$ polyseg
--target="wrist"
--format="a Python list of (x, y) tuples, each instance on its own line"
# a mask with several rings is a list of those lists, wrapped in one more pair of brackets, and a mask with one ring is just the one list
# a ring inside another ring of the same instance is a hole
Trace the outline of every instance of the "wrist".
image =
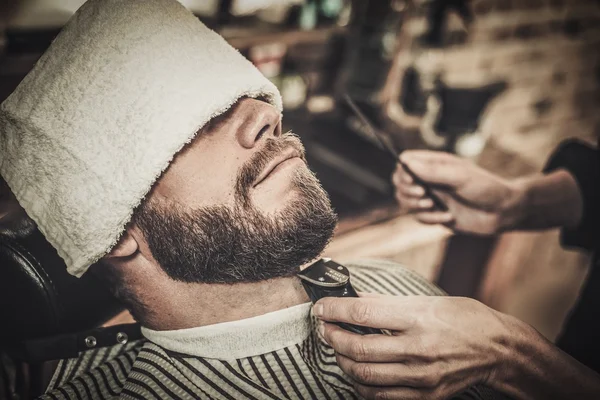
[(558, 170), (547, 174), (538, 174), (533, 176), (516, 179), (509, 184), (512, 190), (513, 196), (507, 207), (508, 211), (508, 229), (529, 229), (574, 228), (580, 223), (583, 211), (582, 197), (575, 179), (568, 171)]
[(518, 229), (523, 225), (523, 222), (528, 214), (530, 184), (530, 180), (525, 178), (519, 178), (507, 182), (507, 186), (508, 194), (501, 207), (498, 232), (508, 231)]
[(574, 176), (569, 171), (562, 169), (560, 169), (552, 173), (552, 174), (557, 181), (560, 182), (558, 191), (559, 190), (563, 193), (564, 199), (563, 203), (564, 205), (563, 209), (568, 211), (564, 213), (564, 217), (560, 221), (560, 227), (571, 229), (576, 228), (581, 222), (583, 215), (583, 198), (578, 184)]
[(528, 396), (523, 396), (523, 386), (527, 386), (527, 382), (531, 375), (530, 368), (536, 368), (533, 362), (538, 352), (543, 351), (541, 348), (549, 344), (534, 328), (516, 318), (507, 315), (501, 314), (505, 329), (503, 331), (498, 342), (501, 344), (501, 361), (498, 366), (490, 375), (489, 380), (486, 384), (495, 389), (501, 392), (508, 393), (519, 398)]

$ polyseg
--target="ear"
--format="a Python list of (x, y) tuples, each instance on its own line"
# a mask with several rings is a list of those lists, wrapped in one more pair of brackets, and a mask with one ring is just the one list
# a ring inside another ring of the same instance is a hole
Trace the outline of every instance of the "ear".
[(113, 249), (104, 257), (108, 259), (123, 258), (129, 257), (133, 255), (138, 251), (139, 247), (138, 243), (133, 235), (126, 229), (117, 244), (113, 248)]

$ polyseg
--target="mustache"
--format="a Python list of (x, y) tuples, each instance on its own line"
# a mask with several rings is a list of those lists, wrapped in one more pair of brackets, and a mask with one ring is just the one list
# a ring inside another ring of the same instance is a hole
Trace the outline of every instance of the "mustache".
[(303, 161), (306, 162), (305, 151), (300, 139), (297, 135), (289, 131), (276, 138), (268, 138), (262, 148), (247, 162), (243, 165), (237, 177), (235, 190), (237, 197), (241, 199), (244, 206), (250, 205), (250, 190), (253, 184), (270, 161), (286, 149), (291, 147), (297, 151)]

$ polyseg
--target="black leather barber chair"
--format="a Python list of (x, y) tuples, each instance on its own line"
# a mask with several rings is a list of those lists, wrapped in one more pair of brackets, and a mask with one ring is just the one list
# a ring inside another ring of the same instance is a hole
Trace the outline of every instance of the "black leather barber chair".
[[(27, 397), (33, 397), (42, 393), (41, 367), (44, 361), (77, 357), (80, 352), (94, 348), (110, 346), (141, 337), (138, 324), (119, 325), (104, 328), (100, 326), (123, 309), (122, 305), (106, 290), (93, 274), (86, 274), (80, 279), (67, 274), (65, 264), (54, 249), (37, 229), (31, 229), (29, 233), (20, 236), (0, 233), (0, 351), (16, 365), (17, 382), (28, 381)], [(12, 395), (0, 392), (0, 399)], [(18, 374), (29, 375), (24, 377)]]

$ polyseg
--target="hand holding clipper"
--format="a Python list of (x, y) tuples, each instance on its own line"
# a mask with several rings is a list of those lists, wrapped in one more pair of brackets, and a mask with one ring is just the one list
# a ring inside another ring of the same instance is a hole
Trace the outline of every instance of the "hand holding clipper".
[[(350, 273), (346, 267), (327, 258), (323, 258), (296, 274), (300, 279), (313, 304), (323, 297), (359, 297), (357, 293), (350, 283)], [(361, 334), (385, 334), (382, 330), (373, 328), (344, 323), (335, 323), (339, 326), (351, 332)]]

